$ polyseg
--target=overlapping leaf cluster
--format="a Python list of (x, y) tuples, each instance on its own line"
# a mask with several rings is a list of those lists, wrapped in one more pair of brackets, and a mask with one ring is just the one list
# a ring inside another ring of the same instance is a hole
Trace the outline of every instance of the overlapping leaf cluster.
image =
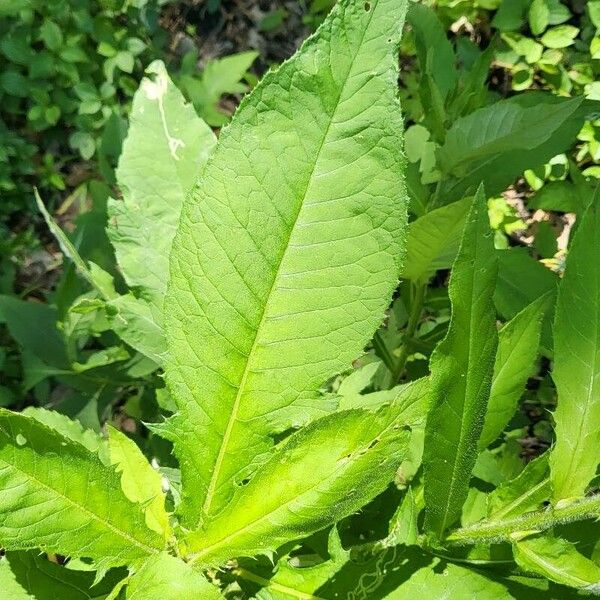
[[(249, 598), (281, 600), (292, 598), (515, 598), (599, 592), (596, 519), (600, 514), (595, 478), (600, 456), (600, 198), (584, 194), (563, 278), (543, 270), (539, 298), (513, 297), (501, 279), (520, 254), (495, 248), (486, 200), (576, 132), (589, 108), (588, 104), (536, 95), (485, 107), (478, 93), (489, 56), (469, 74), (456, 72), (452, 56), (430, 53), (440, 29), (427, 10), (415, 4), (409, 15), (424, 73), (420, 89), (431, 108), (425, 120), (434, 142), (413, 126), (407, 166), (402, 149), (403, 125), (397, 93), (397, 50), (407, 5), (403, 0), (340, 1), (314, 36), (288, 62), (268, 73), (242, 104), (218, 141), (169, 79), (161, 63), (153, 64), (135, 97), (131, 128), (117, 174), (123, 198), (110, 200), (108, 234), (120, 263), (119, 275), (83, 258), (39, 202), (50, 227), (92, 292), (78, 301), (79, 314), (100, 313), (108, 329), (142, 357), (149, 372), (163, 368), (168, 386), (159, 397), (164, 419), (147, 426), (171, 443), (176, 460), (158, 470), (132, 439), (110, 425), (101, 435), (56, 412), (39, 409), (0, 413), (0, 545), (7, 551), (0, 563), (0, 581), (14, 598)], [(551, 360), (558, 398), (555, 445), (527, 465), (513, 457), (509, 425), (530, 376), (536, 371), (540, 350)], [(69, 377), (69, 349), (57, 340), (40, 340), (39, 351), (56, 361), (56, 375)], [(426, 311), (436, 301), (445, 306), (448, 319), (430, 326)], [(425, 165), (432, 150), (441, 169), (432, 182)], [(448, 285), (429, 286), (432, 277), (451, 267)], [(5, 315), (17, 309), (15, 301), (4, 297), (0, 306)], [(111, 357), (90, 357), (89, 371)], [(347, 374), (366, 347), (360, 367)], [(533, 114), (540, 122), (522, 131)]]

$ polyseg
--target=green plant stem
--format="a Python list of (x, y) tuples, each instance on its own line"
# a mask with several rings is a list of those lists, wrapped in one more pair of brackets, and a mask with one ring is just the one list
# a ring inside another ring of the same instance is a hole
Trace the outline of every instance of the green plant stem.
[(393, 373), (394, 381), (399, 382), (402, 376), (406, 362), (411, 351), (411, 344), (422, 314), (425, 298), (427, 288), (427, 284), (417, 283), (414, 289), (414, 294), (412, 299), (407, 327), (404, 336), (404, 341), (399, 354)]
[(467, 545), (483, 543), (508, 541), (516, 533), (526, 531), (545, 531), (556, 525), (600, 517), (600, 493), (562, 507), (527, 513), (521, 516), (511, 519), (492, 521), (484, 521), (475, 525), (455, 530), (444, 541), (451, 545)]

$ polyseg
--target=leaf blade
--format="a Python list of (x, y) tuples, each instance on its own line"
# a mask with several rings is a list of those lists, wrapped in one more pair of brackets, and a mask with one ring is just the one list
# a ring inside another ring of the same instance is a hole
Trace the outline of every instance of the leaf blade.
[(416, 281), (422, 281), (429, 277), (438, 269), (449, 268), (455, 258), (470, 203), (470, 199), (464, 199), (457, 202), (432, 210), (410, 224), (407, 240), (407, 255), (402, 274), (403, 277)]
[(168, 77), (164, 63), (155, 60), (145, 71), (155, 78), (144, 78), (133, 100), (130, 129), (124, 144), (117, 171), (117, 181), (123, 193), (123, 200), (108, 200), (109, 219), (107, 233), (114, 247), (120, 268), (128, 285), (141, 291), (151, 304), (162, 305), (168, 278), (168, 257), (184, 198), (194, 184), (202, 165), (207, 159), (215, 143), (215, 138), (210, 128), (197, 115)]
[(499, 520), (516, 517), (524, 513), (538, 509), (548, 498), (551, 492), (551, 486), (549, 476), (548, 455), (544, 454), (529, 463), (519, 475), (511, 480), (499, 486), (489, 494), (487, 501), (488, 509), (488, 520)]
[(565, 540), (548, 535), (538, 536), (514, 542), (513, 549), (516, 562), (522, 568), (544, 576), (557, 583), (597, 594), (600, 589), (600, 567), (577, 551), (576, 547)]
[(111, 572), (104, 577), (100, 583), (95, 584), (95, 572), (74, 570), (61, 566), (31, 552), (10, 552), (0, 560), (0, 582), (5, 598), (12, 600), (86, 600), (104, 600), (123, 574), (118, 571)]
[(440, 538), (445, 529), (459, 519), (462, 505), (466, 499), (470, 477), (476, 459), (477, 443), (482, 428), (490, 386), (497, 341), (494, 306), (492, 299), (496, 275), (496, 261), (489, 226), (485, 197), (481, 187), (476, 195), (466, 224), (464, 236), (451, 276), (449, 290), (452, 307), (452, 315), (447, 335), (437, 347), (431, 360), (431, 391), (430, 406), (425, 429), (424, 474), (425, 478), (426, 528)]
[[(397, 69), (391, 48), (398, 41), (407, 3), (402, 0), (380, 0), (364, 4), (342, 0), (317, 32), (292, 59), (270, 74), (244, 99), (230, 126), (222, 132), (217, 150), (206, 167), (201, 183), (186, 204), (174, 246), (168, 308), (170, 359), (166, 375), (181, 412), (172, 422), (172, 438), (179, 453), (187, 446), (189, 459), (183, 465), (184, 492), (182, 513), (192, 526), (225, 506), (233, 491), (232, 480), (245, 477), (241, 471), (264, 456), (272, 446), (271, 435), (326, 411), (314, 408), (318, 388), (326, 378), (350, 365), (373, 333), (396, 281), (406, 219), (406, 202), (400, 164), (404, 162), (397, 143), (402, 127), (395, 90)], [(197, 448), (196, 439), (206, 439), (204, 448)]]
[(556, 443), (550, 457), (551, 473), (555, 501), (584, 495), (586, 487), (594, 476), (600, 459), (599, 451), (600, 445), (600, 213), (596, 195), (595, 201), (590, 205), (582, 219), (570, 249), (564, 276), (559, 287), (554, 327), (555, 362), (552, 375), (558, 392), (558, 405), (554, 414), (556, 437)]
[(170, 537), (171, 531), (168, 515), (165, 508), (165, 495), (162, 488), (162, 479), (160, 475), (149, 463), (137, 445), (122, 432), (109, 426), (109, 440), (108, 440), (111, 463), (121, 475), (121, 485), (126, 496), (133, 502), (143, 504), (146, 526), (161, 535), (165, 541)]
[(449, 200), (459, 199), (482, 182), (489, 194), (499, 193), (526, 169), (539, 166), (560, 152), (568, 148), (582, 125), (586, 114), (592, 110), (581, 98), (561, 99), (542, 92), (529, 92), (484, 107), (456, 120), (452, 125), (438, 154), (440, 169), (449, 176), (444, 179), (440, 196)]
[(374, 413), (362, 410), (351, 410), (335, 413), (313, 422), (289, 438), (256, 473), (247, 485), (240, 488), (228, 506), (202, 530), (192, 533), (186, 541), (186, 552), (192, 555), (191, 561), (207, 565), (214, 565), (235, 556), (248, 556), (275, 551), (281, 544), (321, 529), (360, 508), (388, 486), (406, 453), (410, 436), (409, 429), (404, 423), (402, 405), (390, 405)]
[(490, 393), (484, 425), (479, 442), (479, 448), (483, 449), (496, 439), (514, 414), (528, 378), (532, 374), (538, 353), (543, 318), (549, 298), (546, 294), (532, 303), (520, 312), (500, 330)]

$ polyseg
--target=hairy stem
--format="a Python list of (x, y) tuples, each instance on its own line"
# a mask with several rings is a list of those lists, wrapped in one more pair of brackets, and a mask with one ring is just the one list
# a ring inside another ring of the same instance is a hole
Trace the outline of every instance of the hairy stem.
[(600, 493), (563, 506), (527, 513), (518, 517), (504, 520), (484, 521), (474, 525), (456, 530), (446, 537), (445, 541), (451, 545), (468, 545), (482, 543), (509, 541), (513, 534), (524, 531), (544, 531), (560, 524), (600, 517)]

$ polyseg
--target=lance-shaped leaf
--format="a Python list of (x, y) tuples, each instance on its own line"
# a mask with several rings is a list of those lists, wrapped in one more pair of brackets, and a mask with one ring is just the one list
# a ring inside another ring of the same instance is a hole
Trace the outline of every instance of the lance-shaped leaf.
[(406, 200), (403, 180), (402, 123), (397, 96), (397, 49), (406, 8), (406, 0), (341, 0), (318, 30), (292, 59), (268, 74), (240, 106), (230, 126), (225, 129), (199, 183), (185, 205), (172, 253), (172, 270), (166, 310), (170, 351), (167, 377), (180, 411), (172, 423), (171, 436), (181, 461), (184, 490), (182, 514), (187, 525), (194, 526), (205, 516), (215, 514), (225, 506), (248, 465), (270, 451), (273, 433), (307, 421), (319, 388), (328, 377), (348, 367), (367, 343), (381, 319), (397, 281), (406, 225)]
[(93, 558), (99, 568), (129, 564), (151, 555), (164, 547), (164, 538), (146, 527), (142, 507), (130, 502), (123, 493), (119, 475), (96, 454), (81, 444), (49, 428), (36, 419), (2, 410), (0, 414), (0, 486), (3, 491), (0, 495), (0, 539), (3, 547), (9, 550), (38, 548), (68, 556)]
[(129, 579), (126, 590), (126, 600), (216, 600), (225, 598), (213, 584), (212, 584), (199, 572), (194, 570), (185, 562), (164, 552), (148, 559), (136, 573)]
[(595, 474), (600, 458), (600, 209), (598, 205), (600, 196), (597, 192), (596, 198), (583, 216), (569, 252), (565, 273), (559, 288), (554, 327), (554, 365), (552, 375), (558, 391), (558, 405), (554, 415), (556, 435), (556, 443), (550, 459), (551, 471), (555, 500), (583, 495), (587, 486)]
[(514, 556), (517, 563), (523, 569), (543, 576), (557, 583), (590, 592), (596, 596), (600, 591), (600, 566), (588, 558), (578, 552), (575, 546), (565, 540), (547, 535), (541, 535), (524, 539), (513, 543)]
[(283, 543), (300, 538), (325, 527), (356, 511), (387, 487), (406, 453), (411, 429), (404, 424), (402, 406), (393, 404), (375, 412), (356, 410), (343, 411), (318, 419), (289, 438), (254, 475), (247, 485), (240, 487), (227, 507), (201, 530), (193, 533), (187, 538), (185, 551), (192, 555), (192, 561), (201, 564), (216, 565), (230, 558), (274, 552)]
[(438, 346), (431, 358), (430, 405), (425, 431), (424, 471), (427, 529), (439, 536), (460, 517), (462, 506), (467, 496), (469, 483), (476, 457), (478, 440), (482, 429), (490, 387), (497, 341), (493, 295), (497, 268), (483, 189), (479, 188), (468, 217), (461, 246), (451, 274), (449, 293), (452, 306), (452, 315), (447, 335)]
[(110, 199), (108, 205), (109, 218), (107, 233), (114, 247), (121, 272), (137, 298), (130, 295), (115, 299), (114, 306), (121, 314), (121, 320), (133, 324), (145, 334), (137, 337), (123, 326), (124, 339), (142, 352), (159, 361), (166, 347), (162, 331), (162, 310), (168, 280), (169, 266), (168, 259), (184, 199), (190, 191), (215, 144), (216, 139), (210, 128), (195, 112), (169, 78), (163, 62), (155, 61), (146, 69), (150, 77), (143, 79), (133, 101), (130, 126), (117, 171), (117, 180), (122, 193), (122, 200)]
[(482, 182), (489, 194), (499, 193), (526, 169), (540, 166), (557, 154), (568, 149), (588, 114), (594, 112), (594, 104), (581, 96), (573, 98), (560, 98), (549, 93), (536, 91), (518, 95), (490, 104), (454, 121), (448, 131), (443, 145), (437, 155), (439, 167), (444, 174), (439, 196), (447, 202), (460, 198)]
[(500, 330), (498, 337), (498, 346), (495, 359), (492, 382), (484, 425), (479, 442), (479, 449), (485, 448), (499, 436), (515, 413), (519, 399), (522, 395), (528, 379), (533, 373), (538, 352), (543, 317), (551, 296), (547, 294), (539, 298), (520, 312)]
[(134, 97), (128, 135), (125, 141), (117, 172), (117, 181), (123, 195), (123, 200), (109, 200), (109, 214), (108, 235), (114, 247), (120, 268), (127, 283), (154, 304), (161, 306), (167, 286), (169, 268), (168, 258), (184, 198), (190, 191), (215, 144), (215, 137), (208, 125), (197, 116), (192, 105), (186, 103), (181, 93), (169, 79), (164, 64), (155, 60), (146, 71), (152, 77), (144, 78)]
[(34, 552), (10, 552), (0, 560), (0, 586), (2, 597), (8, 600), (104, 600), (118, 582), (127, 574), (119, 570), (112, 571), (103, 577), (102, 581), (95, 584), (95, 573), (91, 571), (83, 571), (66, 568), (48, 560)]

